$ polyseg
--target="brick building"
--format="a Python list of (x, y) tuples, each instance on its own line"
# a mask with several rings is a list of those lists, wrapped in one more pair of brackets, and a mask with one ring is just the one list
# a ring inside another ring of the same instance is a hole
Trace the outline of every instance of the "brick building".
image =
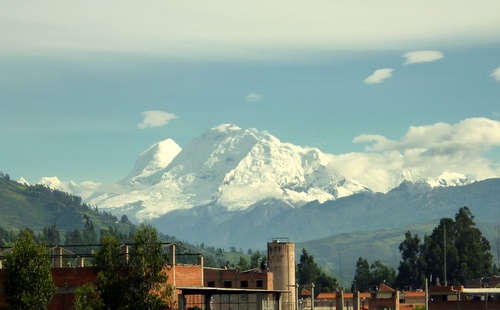
[[(165, 254), (169, 259), (164, 268), (168, 276), (167, 285), (171, 285), (175, 291), (175, 298), (181, 310), (195, 309), (228, 310), (232, 308), (263, 310), (276, 310), (280, 308), (280, 300), (282, 291), (273, 290), (273, 274), (269, 271), (256, 269), (243, 272), (235, 269), (230, 270), (213, 268), (204, 268), (202, 255), (195, 252), (186, 253), (190, 250), (173, 243), (164, 244)], [(48, 308), (54, 310), (73, 309), (73, 303), (77, 287), (88, 283), (96, 284), (96, 268), (90, 265), (90, 260), (85, 261), (86, 255), (78, 255), (62, 247), (55, 247), (50, 249), (53, 266), (51, 270), (53, 281), (56, 288), (56, 292)], [(3, 287), (5, 272), (2, 268), (0, 252), (0, 307), (6, 303)], [(128, 245), (123, 245), (121, 251), (125, 260), (128, 256)], [(176, 252), (177, 247), (183, 248), (182, 255)], [(188, 255), (190, 263), (182, 262), (187, 260), (181, 258)]]

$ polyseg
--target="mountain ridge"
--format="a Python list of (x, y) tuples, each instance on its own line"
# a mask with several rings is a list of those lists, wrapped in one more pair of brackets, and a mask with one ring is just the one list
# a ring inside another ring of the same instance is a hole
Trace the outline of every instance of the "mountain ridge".
[[(315, 148), (304, 148), (287, 143), (283, 143), (271, 135), (253, 130), (242, 129), (234, 125), (225, 124), (210, 129), (191, 141), (168, 162), (163, 163), (163, 169), (155, 165), (155, 171), (146, 175), (142, 173), (143, 169), (134, 169), (140, 172), (131, 173), (121, 183), (127, 186), (125, 193), (109, 193), (95, 194), (86, 201), (103, 209), (113, 209), (117, 212), (125, 213), (129, 218), (137, 220), (149, 220), (178, 209), (188, 209), (196, 206), (214, 203), (234, 210), (245, 209), (261, 200), (273, 198), (285, 201), (289, 204), (297, 207), (313, 200), (325, 201), (363, 191), (370, 191), (364, 186), (328, 170), (328, 161), (322, 152)], [(141, 154), (140, 158), (145, 157), (146, 151)], [(143, 163), (138, 167), (148, 166)]]
[[(266, 132), (261, 132), (255, 129), (243, 129), (233, 124), (222, 124), (206, 131), (192, 140), (182, 150), (171, 138), (152, 145), (140, 154), (131, 172), (110, 190), (95, 191), (85, 202), (113, 213), (126, 215), (133, 221), (154, 223), (160, 231), (200, 242), (211, 242), (221, 247), (237, 243), (247, 246), (255, 246), (271, 236), (285, 235), (300, 241), (361, 229), (352, 223), (359, 223), (362, 229), (382, 229), (399, 224), (411, 224), (411, 220), (435, 220), (426, 216), (421, 216), (423, 206), (432, 204), (439, 189), (462, 188), (476, 183), (459, 172), (442, 171), (436, 178), (421, 179), (419, 170), (394, 171), (393, 179), (403, 180), (399, 185), (383, 193), (373, 191), (359, 182), (339, 174), (329, 155), (316, 148), (306, 148), (283, 142)], [(401, 214), (399, 209), (406, 204), (411, 206), (408, 212), (416, 212), (411, 216)], [(456, 210), (458, 201), (454, 201), (453, 205), (440, 205), (443, 210)], [(217, 241), (201, 240), (200, 236), (212, 238)], [(438, 199), (453, 200), (445, 195)], [(436, 210), (436, 216), (443, 214), (442, 210)], [(373, 219), (365, 218), (368, 213)]]

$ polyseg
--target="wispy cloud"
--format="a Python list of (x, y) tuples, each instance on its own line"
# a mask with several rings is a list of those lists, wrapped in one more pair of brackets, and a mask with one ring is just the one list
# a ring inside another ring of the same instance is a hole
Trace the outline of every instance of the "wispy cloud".
[(496, 81), (500, 82), (500, 67), (497, 67), (491, 74), (491, 75)]
[(162, 111), (154, 110), (150, 111), (146, 111), (141, 113), (143, 116), (143, 121), (137, 125), (139, 129), (143, 129), (153, 127), (158, 127), (166, 125), (171, 120), (176, 118), (178, 117), (174, 114)]
[(246, 97), (246, 102), (256, 102), (261, 101), (263, 100), (263, 96), (261, 94), (255, 93), (251, 93), (253, 94), (248, 94)]
[(444, 54), (442, 52), (431, 50), (423, 50), (419, 51), (415, 51), (409, 52), (403, 55), (403, 57), (407, 60), (403, 63), (406, 65), (418, 63), (429, 62), (433, 62), (440, 59), (444, 58)]
[[(0, 36), (4, 42), (0, 56), (31, 53), (36, 55), (62, 53), (75, 57), (82, 52), (113, 52), (117, 51), (183, 57), (206, 57), (234, 55), (250, 57), (260, 57), (263, 46), (269, 51), (276, 51), (271, 56), (283, 58), (283, 49), (313, 46), (323, 49), (374, 49), (400, 47), (403, 43), (409, 50), (426, 42), (434, 42), (452, 37), (457, 44), (465, 45), (481, 40), (496, 40), (500, 34), (499, 0), (483, 0), (479, 6), (474, 2), (456, 5), (456, 1), (442, 0), (438, 6), (431, 0), (421, 0), (419, 5), (408, 9), (407, 3), (398, 1), (384, 1), (383, 6), (377, 1), (337, 1), (319, 0), (312, 7), (308, 1), (295, 1), (291, 4), (284, 1), (269, 2), (264, 0), (244, 1), (215, 0), (209, 3), (201, 3), (192, 0), (180, 1), (153, 1), (147, 7), (134, 2), (111, 0), (102, 5), (96, 10), (85, 1), (32, 2), (28, 11), (22, 1), (3, 2), (0, 12)], [(288, 14), (282, 14), (283, 6), (286, 3)], [(224, 7), (224, 12), (218, 11), (216, 7)], [(471, 15), (482, 17), (472, 19)]]
[(374, 84), (383, 82), (386, 79), (391, 77), (394, 70), (395, 69), (387, 68), (382, 68), (384, 69), (379, 69), (375, 71), (374, 72), (371, 76), (367, 77), (364, 81), (364, 83), (369, 84)]
[(351, 153), (339, 155), (332, 155), (334, 165), (338, 171), (347, 177), (357, 180), (370, 187), (380, 191), (385, 191), (397, 185), (406, 177), (416, 181), (422, 178), (434, 178), (445, 172), (459, 172), (474, 178), (482, 179), (500, 176), (500, 169), (491, 162), (485, 155), (491, 148), (500, 146), (500, 122), (485, 118), (469, 118), (454, 124), (438, 123), (430, 125), (410, 127), (405, 135), (400, 140), (392, 140), (381, 135), (371, 134), (360, 135), (352, 141), (366, 144), (366, 153)]

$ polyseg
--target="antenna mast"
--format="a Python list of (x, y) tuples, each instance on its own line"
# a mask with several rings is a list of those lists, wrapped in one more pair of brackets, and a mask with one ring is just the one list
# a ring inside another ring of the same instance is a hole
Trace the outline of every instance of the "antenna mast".
[(444, 224), (444, 230), (443, 235), (444, 243), (443, 247), (444, 251), (443, 250), (444, 260), (444, 286), (447, 286), (447, 272), (446, 259), (447, 261), (446, 254), (447, 250), (445, 249), (447, 248), (446, 241), (446, 224)]

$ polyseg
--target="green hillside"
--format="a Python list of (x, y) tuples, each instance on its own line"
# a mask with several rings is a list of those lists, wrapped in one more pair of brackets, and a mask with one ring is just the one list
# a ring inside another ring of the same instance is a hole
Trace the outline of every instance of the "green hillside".
[[(125, 218), (118, 219), (116, 215), (98, 210), (82, 202), (82, 198), (57, 190), (51, 189), (42, 185), (24, 185), (10, 179), (9, 175), (0, 172), (0, 245), (7, 245), (14, 240), (20, 229), (28, 228), (37, 234), (43, 234), (43, 230), (57, 228), (63, 243), (69, 240), (63, 240), (66, 233), (73, 233), (77, 230), (82, 233), (87, 220), (91, 222), (98, 238), (101, 230), (107, 230), (124, 243), (135, 230), (136, 226)], [(197, 246), (177, 240), (174, 236), (165, 235), (160, 233), (160, 239), (165, 242), (176, 242), (182, 244), (186, 247), (203, 254), (205, 258), (205, 265), (213, 267), (223, 267), (228, 260), (234, 265), (239, 260), (239, 256), (227, 258), (223, 249), (213, 247)], [(74, 244), (70, 240), (69, 244)]]
[(401, 256), (399, 249), (399, 245), (404, 239), (404, 235), (407, 230), (422, 237), (426, 234), (430, 234), (437, 223), (430, 223), (397, 229), (363, 232), (345, 233), (321, 239), (304, 242), (300, 242), (295, 245), (296, 259), (300, 258), (303, 247), (314, 257), (316, 262), (326, 271), (340, 280), (341, 285), (349, 288), (353, 279), (357, 261), (359, 257), (367, 259), (371, 264), (378, 260), (384, 264), (397, 270)]
[(125, 221), (123, 223), (110, 213), (102, 212), (83, 203), (80, 197), (74, 196), (58, 190), (54, 190), (42, 185), (25, 185), (11, 180), (7, 174), (0, 173), (0, 227), (6, 230), (16, 232), (20, 229), (24, 228), (28, 228), (36, 232), (40, 232), (46, 227), (55, 225), (62, 235), (67, 231), (71, 231), (75, 229), (82, 229), (84, 224), (84, 216), (91, 220), (97, 232), (103, 229), (107, 229), (111, 227), (127, 234), (133, 229), (133, 225)]

